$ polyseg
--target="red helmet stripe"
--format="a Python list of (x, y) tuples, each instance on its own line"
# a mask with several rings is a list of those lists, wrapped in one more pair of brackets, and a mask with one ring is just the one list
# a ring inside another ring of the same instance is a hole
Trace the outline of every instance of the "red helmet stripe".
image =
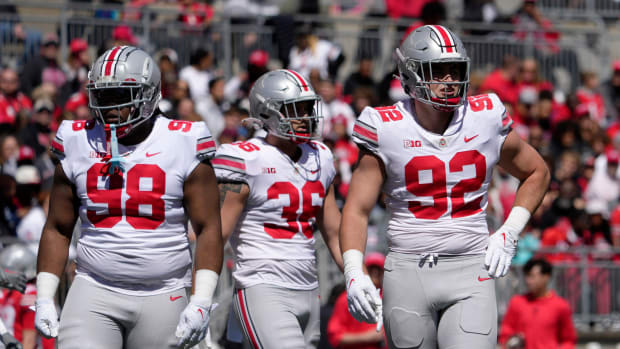
[(454, 44), (452, 41), (451, 37), (447, 30), (442, 26), (436, 25), (431, 26), (440, 34), (440, 36), (444, 43), (446, 50), (446, 52), (453, 52), (453, 48)]
[(106, 60), (105, 67), (104, 76), (110, 75), (114, 61), (118, 53), (122, 48), (123, 47), (117, 46), (111, 51)]
[(292, 70), (286, 70), (295, 76), (300, 82), (302, 86), (304, 89), (304, 91), (308, 91), (309, 89), (307, 84), (301, 75), (296, 72)]

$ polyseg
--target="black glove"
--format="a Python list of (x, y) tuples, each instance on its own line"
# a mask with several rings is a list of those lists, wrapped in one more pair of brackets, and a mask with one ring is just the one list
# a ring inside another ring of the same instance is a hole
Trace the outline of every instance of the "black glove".
[(23, 273), (19, 273), (6, 270), (0, 270), (0, 287), (14, 289), (21, 293), (24, 293), (26, 286), (27, 281), (26, 277)]
[(14, 338), (9, 332), (7, 332), (2, 335), (1, 340), (3, 344), (4, 344), (6, 349), (21, 349), (23, 348), (21, 343)]

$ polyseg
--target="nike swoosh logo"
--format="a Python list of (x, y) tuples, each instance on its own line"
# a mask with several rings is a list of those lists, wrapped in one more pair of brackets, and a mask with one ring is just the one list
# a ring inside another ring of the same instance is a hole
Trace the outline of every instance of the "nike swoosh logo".
[(476, 135), (472, 137), (468, 138), (465, 135), (464, 140), (466, 143), (469, 142), (479, 136), (477, 135), (479, 134)]
[(159, 154), (162, 152), (151, 153), (150, 155), (147, 151), (146, 156), (147, 157), (151, 157)]
[(355, 279), (351, 279), (349, 283), (349, 289), (352, 283)]
[(170, 296), (170, 301), (174, 301), (178, 299), (182, 298), (182, 296), (178, 296), (176, 297)]
[(204, 315), (202, 309), (199, 308), (198, 310), (200, 313), (202, 318), (204, 319)]
[(480, 282), (492, 279), (491, 277), (483, 278), (479, 276), (478, 277), (478, 281), (480, 281)]

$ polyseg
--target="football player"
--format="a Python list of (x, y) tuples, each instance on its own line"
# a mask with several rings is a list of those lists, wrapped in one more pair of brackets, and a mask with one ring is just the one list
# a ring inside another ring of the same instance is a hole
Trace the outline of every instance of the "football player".
[[(385, 322), (389, 348), (496, 348), (497, 318), (494, 279), (506, 275), (515, 252), (519, 234), (541, 201), (549, 182), (549, 172), (541, 156), (511, 129), (512, 119), (495, 93), (468, 97), (470, 60), (460, 39), (446, 27), (428, 24), (413, 31), (396, 51), (398, 69), (402, 86), (411, 98), (386, 107), (364, 109), (354, 127), (354, 140), (361, 149), (358, 165), (353, 175), (343, 214), (340, 235), (350, 312), (359, 319), (368, 322)], [(370, 280), (362, 271), (368, 216), (382, 190), (390, 215), (388, 231), (389, 251), (385, 264), (383, 304)], [(490, 237), (485, 218), (488, 186), (496, 163), (521, 181), (512, 210), (502, 227)]]
[(235, 259), (233, 275), (235, 286), (234, 300), (235, 310), (248, 340), (254, 348), (315, 348), (319, 339), (319, 301), (314, 232), (318, 227), (338, 266), (342, 266), (337, 238), (340, 212), (336, 204), (332, 182), (336, 173), (331, 151), (319, 141), (321, 126), (320, 99), (306, 78), (292, 70), (276, 70), (265, 74), (256, 81), (250, 92), (250, 113), (254, 121), (263, 126), (268, 133), (265, 137), (256, 137), (244, 142), (222, 145), (217, 151), (213, 164), (218, 180), (222, 205), (222, 232), (225, 240), (230, 239)]
[[(208, 199), (217, 195), (216, 178), (208, 160), (214, 152), (215, 145), (205, 123), (171, 120), (161, 115), (157, 107), (161, 96), (160, 71), (151, 57), (141, 49), (129, 46), (117, 46), (107, 51), (96, 60), (89, 74), (89, 105), (95, 120), (85, 121), (63, 121), (51, 146), (60, 161), (55, 170), (49, 213), (40, 242), (37, 267), (36, 327), (46, 337), (58, 337), (60, 348), (165, 348), (173, 344), (183, 348), (193, 346), (205, 337), (215, 288), (221, 268), (223, 255), (218, 202)], [(77, 270), (58, 323), (53, 297), (66, 261), (74, 225), (79, 216), (81, 234), (77, 247)], [(187, 217), (197, 233), (194, 282), (192, 286), (192, 256), (187, 231)], [(189, 300), (185, 289), (193, 286), (193, 294)]]

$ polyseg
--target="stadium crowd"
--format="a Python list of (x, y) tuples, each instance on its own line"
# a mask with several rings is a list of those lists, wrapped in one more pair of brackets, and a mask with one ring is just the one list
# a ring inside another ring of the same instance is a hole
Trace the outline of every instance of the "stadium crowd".
[[(620, 247), (620, 119), (620, 60), (612, 62), (610, 80), (601, 81), (595, 71), (581, 70), (569, 93), (563, 93), (552, 79), (541, 74), (541, 65), (548, 64), (537, 57), (506, 55), (490, 74), (472, 72), (469, 96), (492, 92), (498, 94), (514, 121), (514, 129), (546, 159), (552, 175), (551, 187), (521, 237), (514, 264), (521, 267), (542, 248), (557, 248), (546, 256), (552, 263), (579, 259), (569, 248), (584, 246), (592, 248), (589, 259), (620, 263), (620, 254), (613, 252)], [(212, 46), (194, 47), (187, 66), (180, 64), (180, 53), (171, 48), (155, 47), (152, 53), (162, 73), (162, 100), (158, 106), (168, 117), (190, 121), (205, 121), (218, 144), (248, 140), (256, 130), (242, 121), (248, 117), (248, 94), (253, 82), (265, 72), (280, 67), (295, 69), (308, 77), (322, 99), (324, 143), (334, 151), (337, 172), (335, 183), (337, 202), (343, 203), (359, 151), (351, 139), (353, 123), (365, 106), (389, 105), (407, 96), (391, 71), (381, 80), (374, 79), (372, 53), (361, 50), (356, 57), (345, 57), (338, 45), (315, 35), (311, 26), (298, 26), (294, 41), (289, 34), (290, 48), (276, 57), (261, 49), (249, 49), (245, 57), (237, 57), (243, 70), (228, 80), (215, 66)], [(105, 47), (96, 47), (82, 38), (74, 38), (68, 43), (69, 56), (60, 57), (60, 41), (57, 32), (34, 35), (30, 29), (12, 24), (0, 28), (34, 41), (33, 55), (17, 67), (3, 66), (0, 75), (0, 195), (2, 207), (0, 218), (0, 235), (7, 241), (24, 241), (36, 252), (45, 219), (54, 169), (49, 146), (61, 121), (91, 119), (85, 88), (94, 54), (117, 45), (141, 45), (131, 28), (120, 22), (140, 18), (140, 8), (155, 3), (148, 0), (125, 1), (125, 10), (99, 11), (96, 16), (120, 20)], [(489, 191), (488, 220), (490, 230), (496, 230), (508, 216), (519, 183), (498, 168)], [(424, 23), (432, 23), (445, 18), (445, 8), (440, 2), (418, 1), (416, 6), (400, 6), (405, 2), (387, 0), (381, 10), (391, 18), (415, 18), (413, 28)], [(157, 1), (180, 7), (178, 21), (206, 34), (215, 8), (204, 1)], [(550, 22), (537, 12), (533, 1), (526, 1), (525, 6), (511, 19), (514, 24), (540, 26), (546, 30), (540, 38), (554, 42), (559, 34), (552, 32)], [(280, 11), (277, 7), (259, 6), (249, 1), (230, 1), (220, 10), (249, 16), (253, 13), (269, 14)], [(378, 14), (372, 9), (358, 7), (371, 2), (341, 1), (328, 10), (334, 13), (364, 11), (370, 16)], [(379, 232), (386, 226), (381, 200), (371, 218), (372, 230)], [(597, 290), (599, 313), (610, 312), (609, 287)], [(356, 71), (345, 72), (340, 69), (344, 60), (355, 60)], [(465, 15), (474, 20), (479, 11), (473, 6), (466, 6)], [(385, 252), (378, 233), (372, 250)], [(276, 23), (278, 36), (287, 29), (285, 23)]]

